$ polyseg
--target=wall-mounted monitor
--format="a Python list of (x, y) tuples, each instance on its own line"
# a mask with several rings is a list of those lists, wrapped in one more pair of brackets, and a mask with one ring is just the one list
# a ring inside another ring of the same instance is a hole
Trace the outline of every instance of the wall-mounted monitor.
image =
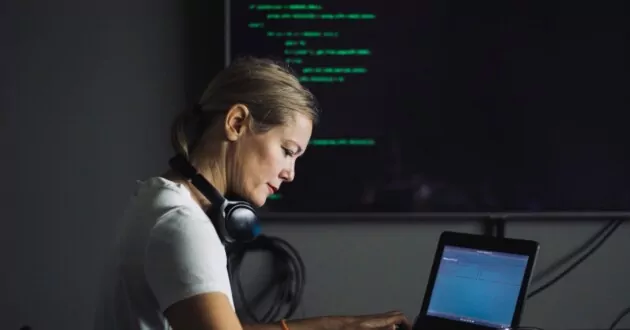
[(322, 122), (316, 129), (307, 153), (297, 162), (297, 179), (270, 198), (266, 208), (276, 212), (486, 212), (617, 211), (630, 209), (630, 138), (627, 127), (628, 96), (624, 42), (625, 21), (615, 4), (544, 4), (516, 2), (372, 1), (284, 1), (233, 0), (226, 3), (226, 61), (246, 54), (277, 59), (288, 63), (318, 99), (322, 109)]

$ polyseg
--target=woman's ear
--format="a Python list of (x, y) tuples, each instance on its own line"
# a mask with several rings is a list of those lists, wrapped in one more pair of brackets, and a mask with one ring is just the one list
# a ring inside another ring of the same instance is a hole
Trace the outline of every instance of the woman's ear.
[(250, 114), (249, 110), (246, 105), (240, 104), (236, 104), (230, 108), (226, 115), (224, 125), (224, 129), (226, 136), (229, 141), (236, 141), (245, 133), (247, 128), (247, 124), (250, 119)]

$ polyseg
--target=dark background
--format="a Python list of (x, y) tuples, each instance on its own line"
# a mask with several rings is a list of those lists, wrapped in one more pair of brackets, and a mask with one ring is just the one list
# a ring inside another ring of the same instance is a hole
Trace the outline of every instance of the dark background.
[[(630, 87), (626, 73), (628, 26), (624, 2), (555, 4), (534, 2), (352, 1), (319, 1), (322, 11), (258, 11), (249, 9), (250, 4), (269, 4), (263, 1), (234, 0), (230, 7), (230, 57), (253, 54), (283, 60), (285, 47), (284, 40), (305, 40), (307, 49), (371, 49), (372, 56), (304, 56), (304, 64), (291, 64), (300, 75), (302, 68), (312, 66), (345, 67), (367, 67), (367, 75), (346, 75), (345, 83), (306, 83), (320, 100), (324, 118), (313, 138), (374, 138), (376, 147), (312, 147), (297, 167), (298, 177), (284, 192), (283, 199), (269, 204), (272, 211), (358, 211), (433, 212), (449, 211), (504, 212), (630, 210), (630, 185), (627, 168), (630, 164), (630, 137), (624, 119), (629, 105), (626, 90)], [(265, 13), (374, 13), (376, 20), (267, 20)], [(267, 31), (339, 31), (339, 38), (268, 38)], [(375, 201), (362, 201), (369, 190), (376, 190)], [(422, 198), (412, 197), (423, 187), (432, 194)], [(262, 30), (248, 27), (250, 22), (264, 23)]]
[[(125, 205), (137, 180), (162, 173), (172, 152), (169, 143), (169, 124), (177, 112), (195, 102), (210, 79), (223, 65), (223, 9), (218, 2), (190, 0), (184, 3), (164, 0), (99, 2), (82, 0), (48, 1), (21, 0), (0, 4), (0, 35), (3, 40), (0, 67), (0, 140), (4, 151), (0, 169), (4, 176), (1, 187), (2, 225), (0, 236), (0, 323), (3, 329), (16, 329), (28, 323), (36, 330), (89, 329), (104, 255), (108, 252)], [(363, 215), (352, 218), (319, 214), (285, 215), (284, 219), (264, 218), (264, 233), (285, 238), (299, 250), (307, 267), (307, 282), (304, 300), (297, 317), (333, 314), (363, 314), (399, 309), (412, 318), (419, 310), (439, 234), (445, 230), (481, 233), (477, 219), (463, 215), (458, 221), (432, 216), (374, 214), (370, 219)], [(579, 329), (605, 329), (628, 302), (630, 269), (627, 265), (630, 229), (624, 225), (601, 250), (552, 288), (528, 302), (522, 323), (550, 330)], [(554, 222), (545, 216), (507, 223), (506, 236), (538, 240), (542, 246), (537, 269), (542, 269), (574, 248), (604, 224), (605, 217), (582, 219), (567, 216)], [(254, 255), (246, 259), (242, 272), (247, 292), (261, 288), (268, 279), (268, 259)], [(572, 3), (561, 11), (570, 12), (578, 4)], [(580, 177), (589, 179), (592, 171), (588, 171)], [(565, 68), (562, 72), (579, 75)], [(541, 15), (532, 8), (531, 15)], [(582, 70), (595, 71), (586, 65)]]

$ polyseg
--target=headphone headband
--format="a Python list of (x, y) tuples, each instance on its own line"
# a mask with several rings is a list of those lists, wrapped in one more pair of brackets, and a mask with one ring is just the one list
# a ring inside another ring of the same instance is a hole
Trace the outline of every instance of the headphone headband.
[(211, 184), (200, 174), (197, 171), (189, 162), (186, 157), (180, 154), (178, 154), (170, 159), (169, 163), (172, 168), (177, 169), (179, 173), (185, 177), (186, 179), (190, 180), (192, 184), (200, 190), (208, 193), (212, 194), (211, 198), (211, 202), (221, 205), (225, 202), (225, 198), (217, 191), (215, 187)]

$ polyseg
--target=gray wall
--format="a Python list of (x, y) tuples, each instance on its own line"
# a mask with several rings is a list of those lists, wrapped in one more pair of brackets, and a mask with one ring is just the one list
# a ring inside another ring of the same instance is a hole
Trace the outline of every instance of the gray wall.
[[(2, 89), (0, 125), (5, 179), (2, 189), (3, 226), (0, 251), (3, 267), (0, 276), (0, 323), (3, 329), (16, 329), (25, 322), (37, 329), (88, 329), (102, 260), (121, 211), (136, 179), (160, 173), (170, 152), (167, 131), (172, 114), (195, 98), (207, 79), (218, 69), (220, 22), (182, 19), (203, 16), (203, 5), (180, 7), (166, 0), (91, 3), (78, 1), (54, 2), (17, 1), (2, 10)], [(444, 230), (479, 231), (477, 222), (412, 222), (330, 223), (318, 225), (295, 220), (291, 223), (270, 223), (266, 232), (286, 238), (302, 252), (309, 272), (304, 315), (371, 313), (400, 308), (412, 318), (419, 308), (438, 234)], [(620, 309), (630, 303), (629, 228), (625, 225), (600, 252), (566, 279), (528, 304), (524, 323), (554, 329), (605, 328)], [(541, 268), (573, 247), (602, 224), (583, 222), (545, 222), (509, 224), (507, 234), (541, 241)], [(254, 273), (247, 282), (256, 283)], [(186, 36), (187, 29), (197, 33)]]

